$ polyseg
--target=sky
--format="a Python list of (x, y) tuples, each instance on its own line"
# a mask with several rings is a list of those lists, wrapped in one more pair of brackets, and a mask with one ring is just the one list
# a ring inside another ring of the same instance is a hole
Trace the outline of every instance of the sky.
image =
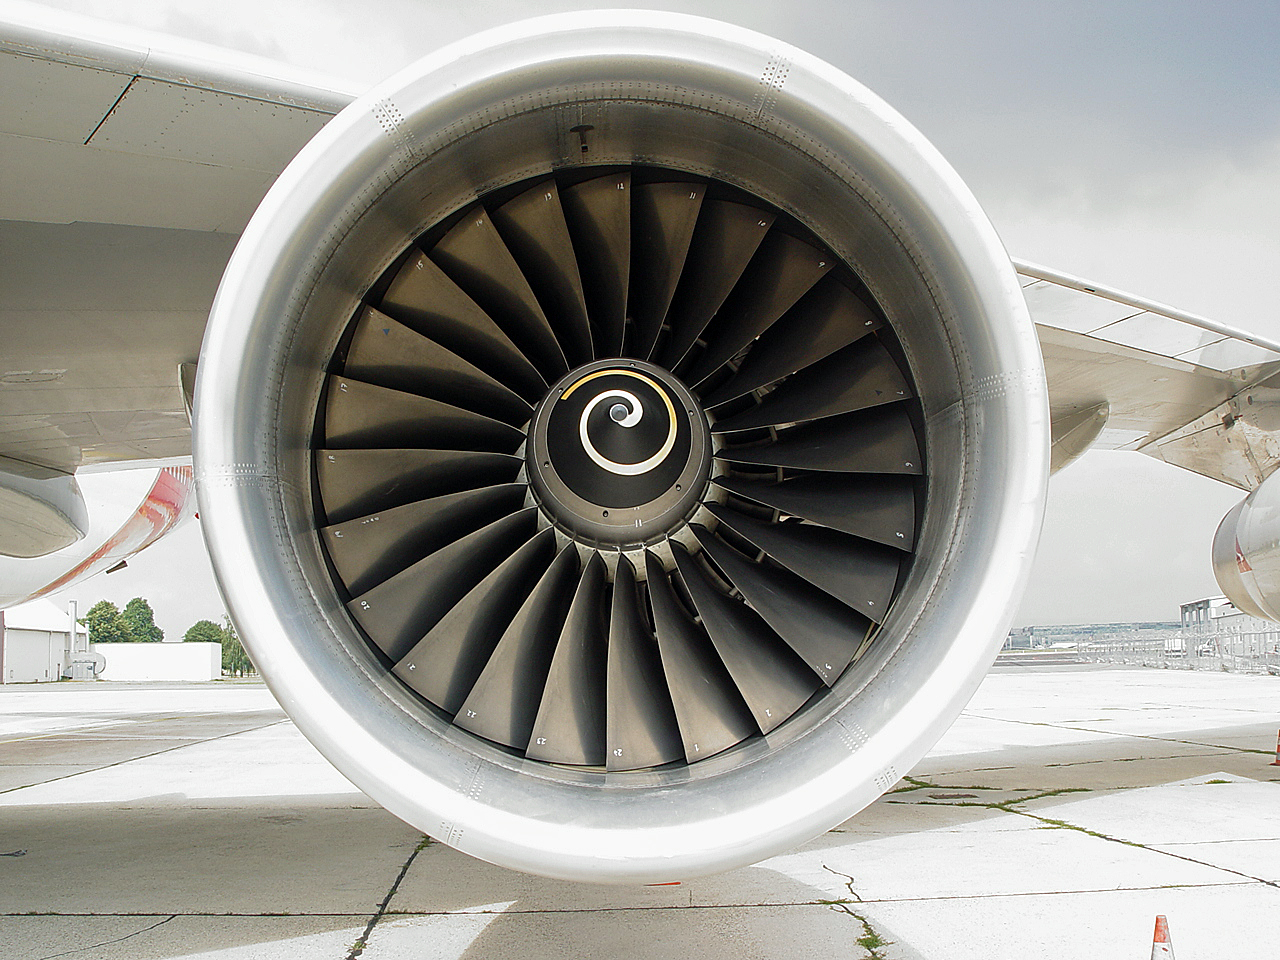
[[(1012, 254), (1260, 333), (1280, 337), (1280, 6), (1270, 2), (982, 2), (736, 1), (637, 5), (713, 16), (770, 34), (823, 57), (877, 92), (929, 137), (975, 192)], [(1232, 488), (1133, 453), (1089, 453), (1052, 480), (1042, 542), (1015, 625), (1177, 619), (1179, 603), (1219, 593), (1211, 573), (1209, 543), (1220, 519), (1244, 494)], [(263, 55), (334, 76), (362, 88), (439, 46), (488, 27), (536, 14), (586, 8), (591, 4), (408, 0), (181, 3), (170, 0), (56, 0), (50, 6)], [(138, 593), (151, 598), (162, 628), (180, 633), (196, 619), (222, 614), (196, 523), (131, 561), (128, 569), (72, 589), (85, 602), (106, 596), (121, 603)]]

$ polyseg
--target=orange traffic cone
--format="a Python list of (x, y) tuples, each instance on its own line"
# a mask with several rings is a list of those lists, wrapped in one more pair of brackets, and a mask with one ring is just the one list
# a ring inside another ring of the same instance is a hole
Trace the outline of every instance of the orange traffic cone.
[(1161, 915), (1156, 916), (1151, 960), (1175, 960), (1171, 944), (1166, 916)]
[(1280, 734), (1278, 734), (1277, 746), (1276, 751), (1276, 759), (1270, 765), (1276, 766), (1280, 766)]

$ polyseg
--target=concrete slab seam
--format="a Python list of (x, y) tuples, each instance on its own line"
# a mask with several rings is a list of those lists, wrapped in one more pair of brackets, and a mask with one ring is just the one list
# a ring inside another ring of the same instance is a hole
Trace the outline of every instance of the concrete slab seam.
[(100, 942), (71, 950), (49, 955), (39, 958), (39, 960), (56, 960), (60, 958), (82, 954), (88, 951), (123, 942), (132, 938), (149, 932), (175, 919), (177, 915), (169, 915), (155, 923), (122, 937)]
[(429, 836), (423, 835), (421, 840), (410, 854), (374, 914), (369, 920), (359, 938), (353, 944), (345, 960), (356, 960), (363, 953), (378, 922), (387, 914), (389, 905), (417, 856), (434, 842)]
[(175, 751), (248, 733), (253, 733), (274, 726), (292, 722), (283, 718), (260, 726), (193, 741), (184, 742), (165, 749), (92, 768), (34, 783), (21, 785), (0, 790), (0, 795), (7, 794), (92, 773), (159, 756)]

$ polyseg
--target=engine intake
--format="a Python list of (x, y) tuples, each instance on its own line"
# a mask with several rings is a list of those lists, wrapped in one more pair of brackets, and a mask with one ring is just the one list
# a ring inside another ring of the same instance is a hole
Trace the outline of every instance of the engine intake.
[(1048, 464), (1047, 402), (1037, 342), (1011, 265), (973, 198), (932, 148), (881, 100), (822, 62), (762, 36), (707, 20), (650, 13), (574, 14), (503, 28), (432, 55), (344, 109), (285, 170), (246, 230), (217, 295), (200, 364), (195, 428), (199, 495), (212, 557), (230, 610), (268, 683), (302, 730), (341, 771), (394, 813), (460, 850), (517, 869), (568, 879), (657, 882), (728, 869), (782, 851), (842, 821), (887, 789), (934, 743), (974, 692), (1007, 628), (1038, 536)]

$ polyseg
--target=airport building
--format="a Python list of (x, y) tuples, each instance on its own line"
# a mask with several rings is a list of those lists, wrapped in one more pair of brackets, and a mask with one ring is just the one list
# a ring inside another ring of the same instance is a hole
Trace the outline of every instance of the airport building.
[(74, 603), (70, 611), (61, 609), (50, 600), (39, 600), (0, 612), (0, 683), (23, 683), (56, 681), (67, 675), (76, 653), (88, 651), (86, 627), (77, 624), (75, 628), (75, 645), (71, 640), (71, 626), (75, 619)]

